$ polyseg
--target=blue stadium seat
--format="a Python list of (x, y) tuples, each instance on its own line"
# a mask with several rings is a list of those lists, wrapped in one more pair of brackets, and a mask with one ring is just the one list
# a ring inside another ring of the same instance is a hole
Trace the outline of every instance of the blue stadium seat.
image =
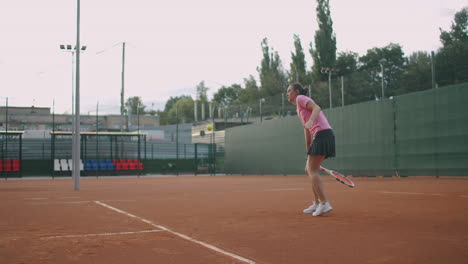
[(85, 170), (93, 170), (93, 168), (92, 164), (90, 160), (84, 160), (84, 164)]
[(111, 160), (106, 160), (106, 162), (108, 170), (115, 170), (115, 166), (112, 162)]
[(98, 160), (98, 166), (99, 170), (108, 170), (108, 168), (107, 163), (103, 160)]

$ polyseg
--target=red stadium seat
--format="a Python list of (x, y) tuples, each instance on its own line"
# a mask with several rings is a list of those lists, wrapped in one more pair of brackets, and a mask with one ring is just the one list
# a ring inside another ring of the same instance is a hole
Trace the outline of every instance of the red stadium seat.
[(19, 160), (13, 160), (13, 171), (14, 171), (16, 172), (20, 170), (20, 165)]
[(4, 169), (4, 171), (8, 172), (12, 171), (12, 167), (11, 160), (5, 160)]

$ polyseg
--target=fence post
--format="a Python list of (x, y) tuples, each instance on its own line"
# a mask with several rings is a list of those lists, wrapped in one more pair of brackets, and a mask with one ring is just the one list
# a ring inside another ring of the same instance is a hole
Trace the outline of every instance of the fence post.
[(195, 167), (194, 165), (195, 169), (195, 173), (194, 173), (196, 177), (198, 170), (198, 143), (195, 143), (194, 147), (195, 149), (194, 153), (195, 155), (194, 159)]
[(213, 143), (213, 175), (216, 176), (216, 143)]

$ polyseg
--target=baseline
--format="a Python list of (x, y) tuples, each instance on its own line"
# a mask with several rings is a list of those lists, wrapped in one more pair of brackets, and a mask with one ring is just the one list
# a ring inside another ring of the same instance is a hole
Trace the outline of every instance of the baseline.
[(46, 237), (40, 238), (43, 240), (48, 239), (67, 238), (73, 238), (86, 237), (105, 236), (127, 235), (133, 234), (148, 233), (159, 232), (163, 232), (166, 230), (142, 230), (144, 231), (125, 232), (108, 233), (90, 234), (73, 235), (53, 236)]
[(203, 246), (217, 252), (246, 263), (252, 264), (256, 264), (257, 263), (251, 260), (235, 254), (222, 249), (204, 242), (195, 239), (186, 235), (179, 233), (168, 228), (160, 225), (155, 224), (152, 222), (146, 219), (137, 216), (119, 209), (106, 204), (99, 201), (94, 202), (104, 207), (117, 212), (128, 216), (134, 218), (138, 219), (155, 227), (173, 234), (192, 242)]

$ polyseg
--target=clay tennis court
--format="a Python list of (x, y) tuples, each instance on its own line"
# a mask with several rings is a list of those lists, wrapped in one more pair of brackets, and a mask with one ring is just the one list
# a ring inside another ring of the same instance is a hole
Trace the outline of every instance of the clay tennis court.
[(320, 217), (305, 214), (301, 211), (309, 205), (312, 196), (306, 176), (199, 176), (191, 177), (81, 178), (81, 191), (74, 191), (72, 179), (1, 180), (0, 188), (0, 263), (272, 263), (276, 264), (297, 263), (466, 263), (468, 256), (468, 178), (458, 177), (354, 178), (357, 188), (349, 188), (328, 177), (324, 178), (326, 190), (334, 210)]

